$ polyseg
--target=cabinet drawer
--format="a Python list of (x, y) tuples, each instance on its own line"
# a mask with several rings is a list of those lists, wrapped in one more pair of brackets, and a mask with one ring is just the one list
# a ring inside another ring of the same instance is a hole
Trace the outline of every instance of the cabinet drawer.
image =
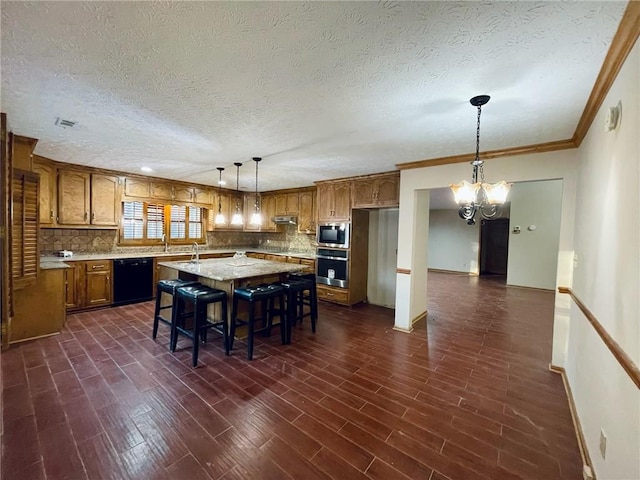
[(99, 261), (86, 261), (86, 272), (88, 273), (92, 272), (107, 271), (111, 271), (111, 260), (103, 260)]
[(343, 289), (333, 288), (321, 285), (317, 285), (317, 295), (319, 299), (324, 300), (330, 301), (338, 303), (348, 304), (348, 298), (349, 294), (348, 290)]

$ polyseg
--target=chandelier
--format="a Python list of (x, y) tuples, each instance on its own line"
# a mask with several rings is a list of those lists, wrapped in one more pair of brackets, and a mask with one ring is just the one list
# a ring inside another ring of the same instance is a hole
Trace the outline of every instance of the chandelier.
[(464, 180), (455, 185), (450, 185), (453, 192), (456, 203), (460, 206), (458, 212), (460, 217), (466, 221), (469, 226), (476, 223), (475, 217), (478, 212), (483, 219), (488, 220), (498, 218), (501, 212), (500, 206), (504, 204), (511, 185), (503, 181), (492, 184), (485, 183), (483, 167), (484, 161), (480, 160), (479, 153), (481, 107), (491, 99), (489, 95), (480, 95), (470, 99), (470, 103), (477, 108), (476, 156), (471, 163), (473, 167), (472, 184)]

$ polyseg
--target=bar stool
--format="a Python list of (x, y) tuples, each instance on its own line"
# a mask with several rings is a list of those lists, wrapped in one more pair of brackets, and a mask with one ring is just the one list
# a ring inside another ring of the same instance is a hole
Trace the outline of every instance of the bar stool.
[[(193, 340), (192, 366), (196, 368), (198, 357), (200, 340), (206, 343), (207, 329), (213, 329), (222, 334), (225, 354), (229, 355), (229, 345), (227, 329), (227, 293), (204, 285), (197, 284), (177, 288), (176, 293), (177, 299), (174, 303), (171, 326), (172, 330), (170, 350), (174, 352), (177, 344), (178, 334), (183, 334)], [(210, 321), (207, 315), (208, 305), (221, 302), (221, 318), (217, 321)], [(188, 329), (182, 322), (184, 318), (193, 315), (192, 330)], [(193, 306), (192, 314), (184, 313), (184, 305), (190, 302)]]
[[(297, 321), (301, 324), (305, 316), (310, 316), (312, 331), (314, 334), (316, 331), (316, 323), (318, 316), (317, 291), (316, 288), (316, 277), (315, 273), (294, 272), (289, 275), (289, 278), (298, 280), (302, 279), (309, 282), (309, 288), (302, 291), (299, 296)], [(303, 311), (305, 306), (310, 307), (307, 312)]]
[[(159, 322), (161, 321), (171, 326), (172, 320), (164, 318), (161, 314), (161, 310), (168, 309), (172, 309), (175, 301), (176, 289), (180, 287), (198, 284), (198, 282), (190, 280), (174, 279), (170, 279), (166, 280), (161, 280), (157, 282), (156, 289), (156, 298), (154, 316), (152, 339), (156, 339), (158, 330)], [(161, 302), (162, 292), (172, 296), (172, 303), (161, 307)]]
[[(254, 343), (254, 333), (265, 332), (268, 336), (273, 326), (273, 316), (280, 316), (280, 329), (282, 345), (286, 344), (287, 336), (286, 316), (284, 313), (284, 288), (278, 284), (254, 286), (234, 289), (229, 337), (229, 349), (232, 349), (235, 336), (236, 327), (246, 325), (248, 328), (248, 337), (247, 341), (248, 347), (247, 356), (248, 360), (252, 360)], [(239, 301), (246, 302), (248, 309), (248, 319), (243, 319), (238, 316), (238, 305)], [(258, 302), (260, 305), (261, 313), (260, 317), (255, 318), (255, 306)], [(262, 320), (262, 327), (256, 329), (255, 324), (257, 320)], [(275, 300), (278, 299), (279, 305), (278, 309), (275, 308)]]
[[(314, 286), (312, 281), (303, 277), (297, 278), (292, 276), (279, 284), (285, 289), (287, 303), (287, 344), (291, 343), (291, 329), (298, 321), (301, 323), (305, 315), (310, 315), (311, 315), (312, 330), (315, 334), (315, 319), (317, 315), (313, 308), (313, 302), (305, 303), (305, 292), (310, 292), (309, 296), (314, 296)], [(311, 311), (305, 314), (304, 309), (305, 304), (311, 304)]]

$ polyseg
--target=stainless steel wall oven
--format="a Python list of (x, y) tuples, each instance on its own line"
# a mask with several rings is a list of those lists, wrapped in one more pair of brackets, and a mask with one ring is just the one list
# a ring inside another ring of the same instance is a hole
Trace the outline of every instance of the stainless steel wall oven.
[(340, 249), (318, 248), (316, 258), (316, 279), (318, 283), (328, 285), (344, 288), (348, 288), (348, 250)]

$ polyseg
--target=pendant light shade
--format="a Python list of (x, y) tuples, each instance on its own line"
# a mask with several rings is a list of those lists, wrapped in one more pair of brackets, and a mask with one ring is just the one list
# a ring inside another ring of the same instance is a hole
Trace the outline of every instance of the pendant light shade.
[(234, 164), (237, 170), (236, 181), (236, 195), (235, 212), (232, 217), (231, 221), (231, 225), (243, 225), (243, 218), (239, 202), (239, 169), (242, 163), (236, 162)]
[(251, 159), (255, 162), (256, 168), (255, 195), (254, 210), (250, 221), (251, 225), (258, 226), (262, 225), (262, 216), (260, 210), (260, 206), (258, 190), (258, 164), (262, 159), (259, 157), (254, 157)]
[(503, 181), (492, 184), (485, 183), (483, 167), (484, 161), (480, 159), (479, 151), (481, 107), (490, 101), (490, 95), (480, 95), (470, 99), (470, 103), (477, 108), (476, 152), (474, 159), (471, 163), (473, 167), (471, 184), (465, 180), (450, 186), (454, 195), (454, 199), (459, 206), (459, 216), (466, 221), (468, 225), (475, 225), (477, 212), (482, 218), (488, 220), (499, 218), (501, 211), (500, 206), (504, 204), (511, 185)]
[(222, 212), (221, 197), (222, 173), (225, 169), (222, 167), (216, 167), (219, 172), (218, 191), (218, 211), (215, 217), (214, 221), (215, 225), (223, 225), (227, 222), (225, 216)]

